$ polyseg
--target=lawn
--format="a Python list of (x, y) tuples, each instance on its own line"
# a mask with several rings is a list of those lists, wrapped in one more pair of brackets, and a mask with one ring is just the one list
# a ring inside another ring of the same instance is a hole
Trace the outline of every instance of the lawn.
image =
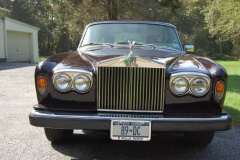
[(39, 62), (40, 62), (45, 59), (49, 57), (50, 56), (39, 56)]
[(234, 121), (235, 125), (240, 126), (240, 61), (223, 61), (217, 60), (216, 62), (218, 63), (226, 69), (228, 74), (227, 92), (223, 108), (231, 115)]

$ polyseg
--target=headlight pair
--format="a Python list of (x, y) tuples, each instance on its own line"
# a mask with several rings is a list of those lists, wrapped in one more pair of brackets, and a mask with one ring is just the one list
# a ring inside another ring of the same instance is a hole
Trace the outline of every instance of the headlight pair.
[(71, 72), (67, 71), (65, 72), (59, 72), (54, 74), (53, 79), (54, 85), (57, 90), (61, 92), (66, 92), (72, 89), (80, 93), (84, 93), (88, 91), (91, 87), (92, 82), (92, 78), (91, 74), (82, 73), (76, 72)]
[(185, 73), (181, 74), (180, 73), (176, 74), (173, 74), (170, 80), (170, 87), (172, 92), (177, 95), (184, 95), (188, 93), (192, 94), (196, 96), (201, 96), (205, 95), (208, 91), (210, 86), (210, 80), (208, 76), (204, 74), (199, 73), (195, 74), (191, 73)]

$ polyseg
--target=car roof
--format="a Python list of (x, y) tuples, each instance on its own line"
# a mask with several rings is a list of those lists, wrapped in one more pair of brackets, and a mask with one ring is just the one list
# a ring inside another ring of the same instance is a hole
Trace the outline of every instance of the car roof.
[(88, 27), (92, 25), (101, 24), (109, 24), (113, 23), (124, 24), (130, 24), (128, 23), (137, 24), (152, 24), (161, 25), (168, 26), (176, 28), (177, 27), (172, 24), (163, 22), (149, 21), (144, 21), (128, 20), (111, 20), (109, 21), (102, 21), (89, 23), (87, 26)]

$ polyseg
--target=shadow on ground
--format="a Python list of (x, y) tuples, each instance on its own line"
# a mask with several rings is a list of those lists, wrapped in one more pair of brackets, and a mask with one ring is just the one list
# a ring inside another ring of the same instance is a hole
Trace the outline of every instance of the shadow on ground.
[(18, 63), (12, 62), (14, 63), (4, 62), (0, 62), (0, 71), (3, 70), (8, 70), (12, 69), (21, 68), (32, 66), (36, 66), (36, 64), (28, 63)]
[(232, 107), (230, 107), (226, 105), (224, 105), (224, 111), (225, 111), (229, 114), (230, 114), (233, 120), (233, 125), (237, 127), (240, 127), (240, 119), (239, 114), (240, 116), (240, 111)]
[[(187, 145), (184, 140), (183, 134), (181, 133), (166, 132), (162, 133), (155, 133), (151, 141), (147, 142), (120, 141), (111, 141), (109, 133), (104, 133), (96, 131), (89, 131), (82, 135), (78, 134), (74, 134), (73, 140), (66, 144), (53, 144), (52, 142), (52, 147), (59, 152), (63, 154), (69, 156), (74, 158), (72, 159), (204, 159), (212, 156), (214, 145), (213, 143), (206, 147), (202, 148), (198, 148)], [(216, 147), (216, 152), (218, 149)]]

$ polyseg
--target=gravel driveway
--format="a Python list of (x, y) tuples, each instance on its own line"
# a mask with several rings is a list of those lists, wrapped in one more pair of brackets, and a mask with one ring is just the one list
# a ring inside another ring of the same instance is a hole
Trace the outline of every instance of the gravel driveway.
[(89, 131), (79, 131), (75, 132), (72, 142), (65, 144), (51, 144), (45, 137), (43, 128), (34, 127), (29, 124), (28, 115), (31, 110), (33, 105), (38, 103), (37, 102), (34, 85), (34, 78), (33, 78), (35, 67), (34, 65), (25, 63), (0, 63), (0, 146), (0, 159), (79, 159), (83, 160), (88, 159), (167, 159), (229, 159), (240, 159), (240, 129), (235, 127), (229, 131), (223, 132), (216, 132), (213, 142), (207, 148), (195, 148), (185, 145), (184, 142), (183, 135), (179, 133), (161, 133), (159, 137), (153, 136), (151, 142), (133, 142), (113, 141), (109, 140), (109, 134), (105, 133)]

